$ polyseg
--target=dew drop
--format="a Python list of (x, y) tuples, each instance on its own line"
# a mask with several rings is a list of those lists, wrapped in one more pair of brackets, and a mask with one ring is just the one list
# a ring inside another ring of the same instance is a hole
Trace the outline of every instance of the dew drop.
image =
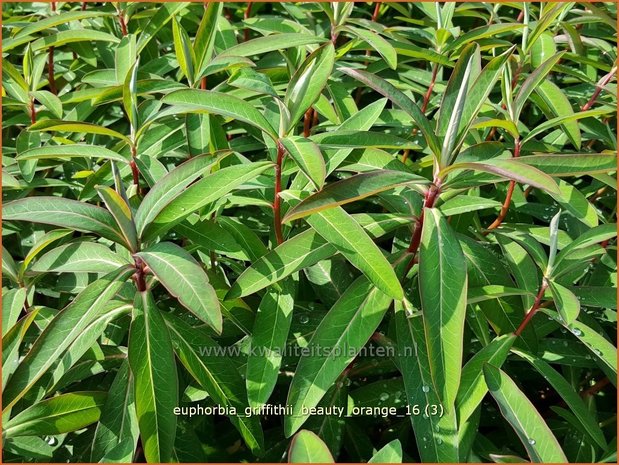
[(533, 439), (529, 439), (528, 442), (531, 445), (535, 445), (536, 443), (537, 442)]
[(443, 441), (439, 438), (436, 439), (436, 444), (439, 445), (441, 445)]
[(598, 349), (593, 349), (593, 352), (598, 356), (602, 356), (602, 352)]
[(309, 317), (307, 315), (304, 315), (300, 316), (299, 320), (301, 324), (305, 324), (309, 322)]
[(379, 397), (380, 401), (382, 402), (386, 401), (389, 397), (389, 394), (387, 393), (381, 393)]
[(582, 331), (579, 329), (578, 328), (574, 328), (573, 330), (572, 328), (572, 333), (576, 336), (580, 336), (582, 335)]
[(422, 390), (424, 393), (428, 393), (430, 390), (429, 386), (425, 385), (422, 386)]

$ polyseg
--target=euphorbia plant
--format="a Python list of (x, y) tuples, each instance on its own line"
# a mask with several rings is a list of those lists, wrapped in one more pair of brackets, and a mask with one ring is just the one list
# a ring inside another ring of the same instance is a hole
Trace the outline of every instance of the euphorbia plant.
[[(530, 460), (551, 462), (608, 460), (616, 452), (613, 386), (616, 382), (615, 135), (616, 98), (609, 83), (617, 61), (610, 6), (507, 4), (311, 4), (137, 3), (47, 6), (5, 3), (4, 39), (3, 278), (3, 447), (6, 460), (123, 462), (280, 461), (437, 462)], [(218, 408), (217, 415), (196, 413), (199, 407)], [(274, 405), (285, 407), (278, 416), (269, 413)]]

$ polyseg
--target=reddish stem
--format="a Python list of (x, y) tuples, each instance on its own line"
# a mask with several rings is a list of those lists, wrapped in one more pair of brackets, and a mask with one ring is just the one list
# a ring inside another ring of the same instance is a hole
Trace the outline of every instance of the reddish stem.
[(139, 191), (139, 170), (135, 161), (136, 155), (137, 157), (137, 149), (134, 145), (131, 148), (131, 158), (130, 165), (132, 172), (133, 179), (133, 183)]
[(136, 287), (139, 292), (143, 292), (147, 290), (145, 278), (145, 264), (142, 259), (138, 257), (134, 257), (134, 260), (136, 271), (133, 276), (134, 282), (135, 280)]
[(589, 396), (593, 396), (599, 392), (606, 386), (610, 383), (610, 381), (608, 377), (604, 377), (596, 382), (594, 385), (585, 390), (580, 393), (581, 397), (585, 398)]
[(121, 28), (121, 32), (123, 36), (126, 36), (128, 33), (127, 27), (123, 11), (119, 11), (118, 20), (119, 18), (119, 23)]
[(310, 135), (312, 124), (313, 109), (310, 107), (306, 112), (304, 116), (304, 137), (309, 137)]
[(376, 22), (378, 18), (379, 14), (380, 6), (381, 6), (381, 2), (375, 2), (375, 7), (371, 18), (373, 22)]
[[(507, 214), (511, 203), (511, 200), (515, 186), (515, 181), (510, 181), (506, 197), (499, 214), (495, 220), (492, 224), (488, 226), (487, 230), (491, 230), (496, 228), (501, 225)], [(518, 137), (515, 141), (513, 156), (514, 158), (518, 158), (520, 154), (521, 145)]]
[(85, 11), (87, 6), (87, 2), (85, 1), (83, 1), (81, 6), (81, 10), (84, 11)]
[(204, 76), (201, 80), (200, 87), (202, 90), (206, 90), (207, 86), (207, 78), (205, 77)]
[(34, 97), (31, 97), (30, 102), (30, 113), (31, 123), (33, 126), (36, 122), (36, 110), (34, 101)]
[(424, 220), (424, 212), (425, 208), (433, 208), (440, 194), (441, 188), (441, 181), (436, 179), (434, 183), (426, 193), (423, 207), (415, 222), (413, 234), (407, 251), (412, 254), (409, 262), (407, 266), (407, 272), (412, 267), (415, 262), (417, 253), (420, 245), (421, 238)]
[(275, 167), (275, 188), (273, 204), (274, 220), (274, 225), (276, 240), (278, 245), (284, 242), (282, 231), (281, 215), (280, 194), (282, 188), (281, 183), (281, 173), (284, 154), (284, 147), (278, 140), (277, 147), (277, 159)]
[[(248, 2), (248, 5), (244, 13), (244, 19), (246, 20), (250, 17), (252, 8), (252, 2)], [(244, 31), (244, 41), (248, 41), (249, 39), (250, 28), (245, 28)]]
[(596, 88), (594, 92), (589, 100), (581, 109), (581, 111), (586, 111), (590, 109), (595, 103), (600, 94), (603, 89), (603, 87), (607, 85), (610, 81), (614, 75), (615, 70), (611, 70), (611, 72), (606, 75), (597, 83)]
[(50, 45), (48, 53), (48, 79), (50, 91), (57, 96), (57, 89), (55, 80), (54, 65), (54, 47)]
[(541, 285), (538, 293), (536, 297), (533, 305), (517, 329), (514, 333), (516, 336), (520, 336), (521, 334), (534, 316), (541, 305), (544, 293), (548, 286), (545, 278), (544, 278)]

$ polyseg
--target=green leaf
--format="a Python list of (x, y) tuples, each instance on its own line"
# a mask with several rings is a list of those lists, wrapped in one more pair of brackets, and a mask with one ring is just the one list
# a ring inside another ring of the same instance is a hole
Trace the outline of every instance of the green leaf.
[(237, 97), (219, 92), (191, 89), (174, 91), (162, 98), (162, 102), (171, 105), (179, 105), (178, 112), (185, 113), (210, 113), (232, 118), (249, 124), (263, 131), (276, 141), (277, 133), (265, 117), (251, 104)]
[(448, 166), (453, 158), (452, 153), (456, 145), (456, 140), (458, 135), (460, 123), (469, 87), (469, 80), (475, 60), (475, 54), (479, 54), (479, 46), (475, 43), (471, 43), (463, 49), (458, 60), (452, 72), (441, 101), (437, 125), (437, 133), (443, 140), (439, 161), (441, 167)]
[(410, 417), (421, 461), (432, 463), (455, 463), (459, 461), (459, 444), (457, 422), (454, 409), (450, 411), (443, 409), (440, 415), (432, 414), (425, 418), (426, 408), (430, 414), (432, 406), (440, 409), (441, 402), (433, 385), (427, 346), (427, 340), (425, 336), (422, 318), (409, 314), (402, 303), (395, 302), (395, 318), (398, 350), (397, 357), (398, 369), (402, 373), (406, 394), (407, 402), (411, 409)]
[(419, 256), (419, 284), (425, 332), (428, 343), (428, 354), (433, 382), (445, 409), (451, 412), (457, 394), (460, 378), (463, 349), (463, 336), (466, 307), (466, 296), (467, 284), (466, 263), (458, 241), (450, 226), (445, 219), (437, 210), (425, 208)]
[(290, 119), (286, 131), (286, 135), (293, 129), (304, 114), (319, 97), (331, 74), (335, 59), (335, 52), (333, 43), (329, 42), (319, 47), (307, 57), (291, 78), (288, 84), (284, 102), (290, 113)]
[(442, 177), (452, 171), (459, 170), (469, 170), (486, 172), (511, 180), (524, 184), (527, 184), (555, 195), (560, 196), (560, 191), (555, 181), (548, 175), (538, 169), (526, 164), (522, 163), (519, 157), (518, 161), (510, 159), (493, 159), (482, 162), (472, 162), (456, 163), (442, 170), (438, 175)]
[(557, 440), (535, 407), (525, 395), (509, 377), (509, 376), (498, 368), (486, 363), (483, 367), (485, 380), (490, 392), (499, 405), (502, 415), (510, 424), (515, 431), (529, 455), (531, 461), (540, 462), (556, 462), (565, 463), (567, 460)]
[(488, 285), (486, 286), (468, 288), (467, 299), (467, 303), (470, 304), (476, 303), (487, 300), (496, 299), (502, 297), (516, 295), (532, 295), (532, 293), (528, 291), (516, 288), (499, 285)]
[(24, 410), (4, 424), (3, 434), (8, 438), (20, 436), (31, 436), (56, 435), (76, 431), (98, 421), (107, 396), (106, 392), (75, 392), (60, 395), (34, 404)]
[(446, 217), (455, 215), (468, 213), (473, 211), (494, 208), (500, 208), (502, 204), (499, 202), (494, 200), (476, 196), (466, 195), (460, 195), (447, 200), (438, 207), (439, 211)]
[(203, 321), (208, 324), (220, 334), (222, 330), (222, 319), (217, 296), (213, 288), (209, 283), (208, 277), (203, 269), (195, 259), (181, 247), (171, 242), (160, 242), (136, 254), (147, 264), (157, 278), (172, 295), (178, 298), (180, 303)]
[(159, 6), (154, 15), (150, 16), (139, 36), (137, 44), (137, 53), (140, 54), (148, 44), (167, 23), (179, 12), (191, 4), (187, 2), (176, 2), (172, 3), (165, 3)]
[(213, 166), (230, 153), (226, 151), (219, 156), (208, 154), (197, 156), (177, 166), (165, 176), (157, 182), (144, 198), (140, 204), (135, 214), (135, 220), (138, 236), (141, 237), (145, 229), (160, 212), (189, 185), (201, 175), (210, 170)]
[(350, 130), (337, 130), (318, 134), (311, 136), (311, 139), (323, 148), (362, 148), (366, 149), (371, 148), (404, 149), (420, 149), (420, 147), (415, 143), (406, 139), (386, 133)]
[(134, 382), (130, 371), (128, 362), (125, 360), (119, 369), (109, 389), (107, 399), (102, 409), (102, 414), (95, 430), (90, 460), (97, 462), (104, 459), (111, 461), (112, 452), (121, 444), (130, 443), (126, 449), (127, 453), (120, 457), (116, 457), (114, 461), (123, 462), (132, 462), (139, 434), (139, 430), (135, 406)]
[(374, 455), (367, 463), (402, 463), (402, 447), (400, 442), (397, 438), (387, 444), (377, 452)]
[(217, 22), (223, 7), (222, 3), (216, 2), (208, 3), (205, 10), (193, 44), (193, 51), (196, 58), (196, 75), (194, 84), (201, 78), (204, 70), (211, 60), (213, 54), (216, 34), (218, 29)]
[(61, 100), (57, 96), (50, 92), (41, 90), (42, 91), (34, 91), (31, 93), (33, 97), (48, 109), (55, 117), (59, 118), (63, 118), (63, 108)]
[[(546, 32), (539, 36), (538, 40), (536, 40), (530, 48), (531, 56), (531, 65), (534, 69), (538, 67), (546, 60), (556, 53), (556, 47), (552, 33)], [(544, 81), (547, 83), (550, 81)]]
[(556, 177), (571, 176), (578, 176), (588, 174), (615, 172), (617, 168), (615, 155), (611, 153), (601, 153), (599, 154), (565, 154), (535, 155), (519, 157), (518, 162), (529, 166), (534, 167), (543, 172)]
[(355, 36), (368, 44), (381, 55), (389, 67), (394, 70), (397, 68), (397, 53), (393, 46), (385, 39), (373, 31), (351, 26), (345, 26), (341, 29), (348, 32)]
[(380, 323), (393, 300), (377, 289), (364, 277), (360, 277), (350, 286), (322, 320), (309, 343), (307, 351), (309, 355), (301, 357), (293, 378), (288, 395), (287, 404), (292, 405), (292, 414), (284, 417), (284, 430), (287, 437), (295, 433), (310, 416), (302, 409), (316, 407), (326, 392), (326, 387), (334, 383), (342, 372), (354, 358), (357, 352), (365, 345)]
[(47, 50), (51, 47), (59, 47), (70, 43), (95, 41), (117, 43), (120, 41), (117, 37), (108, 33), (91, 29), (76, 29), (72, 30), (66, 30), (53, 34), (48, 35), (32, 42), (32, 51), (37, 52), (43, 50)]
[(135, 293), (134, 314), (129, 333), (128, 360), (134, 380), (135, 403), (141, 440), (147, 462), (169, 462), (173, 457), (177, 418), (173, 409), (178, 406), (178, 380), (173, 348), (167, 327), (149, 291)]
[(576, 149), (580, 149), (581, 145), (581, 136), (578, 121), (567, 119), (575, 115), (569, 100), (563, 91), (555, 84), (552, 81), (544, 80), (535, 89), (536, 93), (552, 111), (556, 117), (563, 118), (562, 128)]
[(386, 170), (378, 170), (352, 176), (346, 179), (330, 184), (318, 192), (308, 197), (287, 212), (281, 222), (286, 223), (319, 212), (323, 212), (331, 208), (350, 203), (405, 184), (428, 184), (427, 180), (419, 176), (405, 172)]
[[(29, 127), (28, 131), (55, 131), (104, 135), (120, 139), (129, 144), (129, 138), (122, 134), (109, 128), (90, 123), (76, 121), (54, 120), (42, 120)], [(81, 147), (75, 151), (83, 151), (88, 155), (73, 155), (76, 156), (90, 156), (98, 158), (104, 157), (94, 152), (102, 151), (107, 154), (107, 149), (97, 146), (73, 145), (48, 147), (58, 150), (63, 150), (70, 147)], [(127, 158), (119, 154), (112, 152), (114, 158), (106, 158), (118, 161), (128, 162)]]
[(116, 83), (119, 85), (123, 85), (126, 80), (137, 57), (137, 51), (136, 36), (133, 34), (128, 34), (122, 38), (115, 51), (115, 62), (116, 70), (115, 68)]
[(196, 63), (196, 59), (190, 39), (187, 33), (182, 27), (178, 19), (174, 18), (172, 21), (173, 29), (173, 40), (176, 58), (182, 72), (190, 83), (195, 83), (194, 74), (194, 64)]
[(336, 248), (314, 231), (310, 229), (302, 232), (286, 241), (254, 262), (244, 270), (228, 292), (226, 299), (242, 297), (252, 294), (286, 277), (295, 272), (328, 258), (336, 253)]
[(131, 263), (122, 256), (110, 250), (110, 248), (102, 244), (90, 242), (79, 242), (62, 245), (51, 250), (39, 258), (31, 268), (32, 272), (77, 273), (85, 272), (90, 273), (108, 273)]
[(296, 288), (294, 280), (290, 278), (281, 282), (281, 290), (269, 289), (264, 295), (259, 305), (252, 330), (250, 351), (247, 360), (246, 380), (249, 403), (251, 407), (258, 408), (267, 403), (276, 384), (291, 323)]
[(125, 200), (114, 190), (108, 187), (104, 187), (96, 186), (96, 190), (117, 223), (119, 228), (123, 235), (125, 243), (132, 252), (138, 251), (138, 238), (131, 210)]
[(288, 463), (336, 463), (326, 445), (317, 435), (310, 431), (306, 430), (301, 430), (295, 435), (291, 441), (288, 453)]
[[(3, 334), (2, 343), (2, 388), (4, 389), (10, 377), (13, 373), (19, 361), (19, 348), (26, 334), (32, 323), (39, 313), (40, 308), (35, 308), (31, 310), (15, 324), (11, 325), (10, 330)], [(3, 307), (5, 304), (5, 300), (10, 298), (9, 293), (5, 293), (3, 297)], [(3, 311), (3, 325), (4, 323), (4, 313)]]
[(475, 354), (464, 366), (462, 370), (461, 380), (456, 399), (456, 407), (459, 423), (463, 424), (467, 419), (471, 417), (487, 393), (488, 389), (483, 374), (483, 366), (488, 363), (496, 367), (501, 367), (505, 361), (516, 338), (516, 336), (510, 333), (497, 337)]
[(307, 176), (317, 189), (322, 189), (326, 176), (326, 169), (323, 156), (318, 146), (312, 141), (302, 137), (294, 136), (290, 136), (279, 140), (280, 142), (299, 167), (302, 172)]
[[(17, 283), (19, 282), (18, 273), (18, 268), (10, 254), (1, 244), (0, 249), (2, 256), (2, 275), (5, 275), (10, 278), (13, 282)], [(5, 219), (6, 211), (6, 204), (3, 208), (3, 219)]]
[(167, 313), (165, 315), (177, 356), (185, 368), (201, 387), (206, 390), (216, 403), (224, 407), (236, 408), (239, 416), (230, 416), (231, 421), (239, 431), (252, 451), (258, 454), (263, 446), (263, 436), (258, 416), (245, 416), (245, 408), (248, 406), (244, 380), (235, 368), (235, 362), (226, 356), (221, 355), (224, 349), (211, 339), (202, 328), (194, 328), (171, 314)]
[(318, 37), (313, 35), (300, 33), (283, 33), (279, 34), (273, 34), (250, 40), (226, 49), (225, 51), (217, 56), (235, 56), (248, 57), (278, 50), (284, 50), (289, 48), (326, 42), (326, 39)]
[(143, 239), (148, 240), (166, 231), (195, 211), (210, 203), (220, 199), (240, 185), (254, 178), (268, 169), (274, 166), (271, 161), (257, 162), (227, 167), (205, 177), (201, 180), (193, 184), (163, 207), (144, 231)]
[(112, 160), (124, 163), (128, 163), (129, 159), (113, 151), (100, 146), (80, 144), (74, 144), (70, 145), (49, 145), (30, 149), (20, 153), (16, 158), (18, 160), (27, 160), (57, 158), (73, 158), (78, 157), (91, 158), (95, 160), (99, 159)]
[(591, 351), (600, 367), (609, 378), (614, 385), (617, 375), (617, 349), (603, 336), (590, 327), (580, 321), (576, 320), (569, 325), (565, 324), (561, 316), (556, 312), (546, 309), (541, 310), (568, 330)]
[(603, 432), (587, 406), (583, 400), (577, 393), (569, 382), (558, 372), (542, 359), (521, 350), (515, 349), (512, 351), (531, 364), (553, 388), (562, 398), (586, 431), (589, 436), (602, 448), (606, 448), (607, 446)]
[(4, 410), (8, 409), (26, 394), (64, 352), (86, 327), (106, 309), (106, 304), (118, 291), (134, 270), (130, 267), (122, 267), (87, 286), (72, 302), (55, 316), (38, 338), (11, 378), (3, 394)]
[(518, 93), (514, 99), (514, 115), (512, 115), (512, 120), (518, 121), (523, 108), (532, 92), (540, 85), (554, 66), (563, 56), (563, 52), (561, 52), (552, 56), (529, 74), (527, 78), (523, 83)]
[(358, 223), (339, 206), (310, 215), (306, 220), (314, 230), (329, 242), (357, 268), (365, 274), (371, 282), (388, 295), (395, 299), (400, 300), (403, 296), (402, 288), (393, 269), (381, 251)]
[(338, 68), (338, 70), (362, 82), (389, 99), (407, 113), (419, 127), (426, 140), (428, 145), (435, 156), (439, 155), (441, 151), (439, 142), (429, 121), (419, 108), (410, 98), (383, 79), (365, 71), (348, 68)]
[(9, 330), (14, 326), (26, 304), (27, 292), (26, 288), (22, 287), (15, 289), (11, 289), (2, 293), (2, 336), (4, 337)]

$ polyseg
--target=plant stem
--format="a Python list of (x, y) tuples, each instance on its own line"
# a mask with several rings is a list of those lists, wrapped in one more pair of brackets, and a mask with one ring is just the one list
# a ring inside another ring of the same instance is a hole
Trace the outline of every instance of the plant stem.
[(424, 220), (424, 208), (433, 208), (440, 194), (441, 188), (441, 180), (435, 179), (434, 183), (426, 193), (423, 207), (415, 222), (413, 234), (407, 251), (412, 254), (409, 262), (407, 266), (407, 272), (412, 267), (415, 262), (416, 257), (420, 244)]
[[(515, 181), (511, 180), (509, 185), (505, 200), (498, 216), (492, 224), (488, 226), (487, 230), (492, 230), (496, 228), (501, 225), (507, 214), (511, 203), (511, 200), (515, 186)], [(515, 143), (513, 155), (514, 158), (518, 158), (520, 154), (521, 144), (519, 138), (515, 138)]]
[(589, 100), (581, 109), (581, 111), (586, 111), (590, 109), (595, 103), (600, 94), (603, 89), (603, 87), (607, 85), (615, 74), (618, 69), (614, 68), (600, 80), (596, 85), (596, 89)]
[(134, 275), (134, 279), (136, 284), (136, 287), (139, 292), (143, 292), (147, 290), (145, 278), (145, 264), (142, 259), (138, 257), (134, 257), (134, 260), (136, 271)]
[(516, 336), (520, 336), (528, 324), (534, 316), (541, 305), (544, 293), (548, 286), (546, 279), (547, 278), (543, 278), (539, 291), (531, 308), (519, 326), (514, 333)]
[(126, 36), (128, 33), (127, 27), (124, 15), (124, 11), (123, 11), (119, 9), (118, 12), (118, 18), (121, 29), (122, 36)]
[(137, 149), (135, 145), (131, 145), (131, 158), (130, 165), (132, 172), (133, 179), (133, 183), (139, 191), (139, 170), (135, 161), (135, 159), (137, 155)]
[(54, 66), (54, 47), (50, 45), (48, 53), (48, 81), (50, 90), (53, 94), (57, 95), (57, 90), (55, 81)]
[(282, 231), (280, 204), (281, 200), (279, 195), (281, 191), (281, 173), (283, 160), (285, 151), (283, 146), (278, 140), (277, 147), (277, 159), (275, 167), (275, 188), (273, 204), (274, 220), (274, 226), (276, 239), (278, 246), (284, 242)]
[(312, 110), (311, 106), (305, 113), (304, 118), (304, 137), (309, 137), (312, 125), (313, 108)]
[(206, 90), (207, 86), (207, 78), (205, 77), (201, 78), (200, 87), (202, 90)]
[(33, 126), (36, 122), (36, 110), (34, 101), (34, 97), (31, 97), (30, 100), (30, 113), (31, 123)]
[[(247, 6), (244, 13), (244, 19), (246, 20), (250, 17), (253, 3), (250, 1)], [(244, 31), (244, 40), (245, 42), (249, 40), (249, 35), (250, 31), (249, 28), (245, 28)]]

